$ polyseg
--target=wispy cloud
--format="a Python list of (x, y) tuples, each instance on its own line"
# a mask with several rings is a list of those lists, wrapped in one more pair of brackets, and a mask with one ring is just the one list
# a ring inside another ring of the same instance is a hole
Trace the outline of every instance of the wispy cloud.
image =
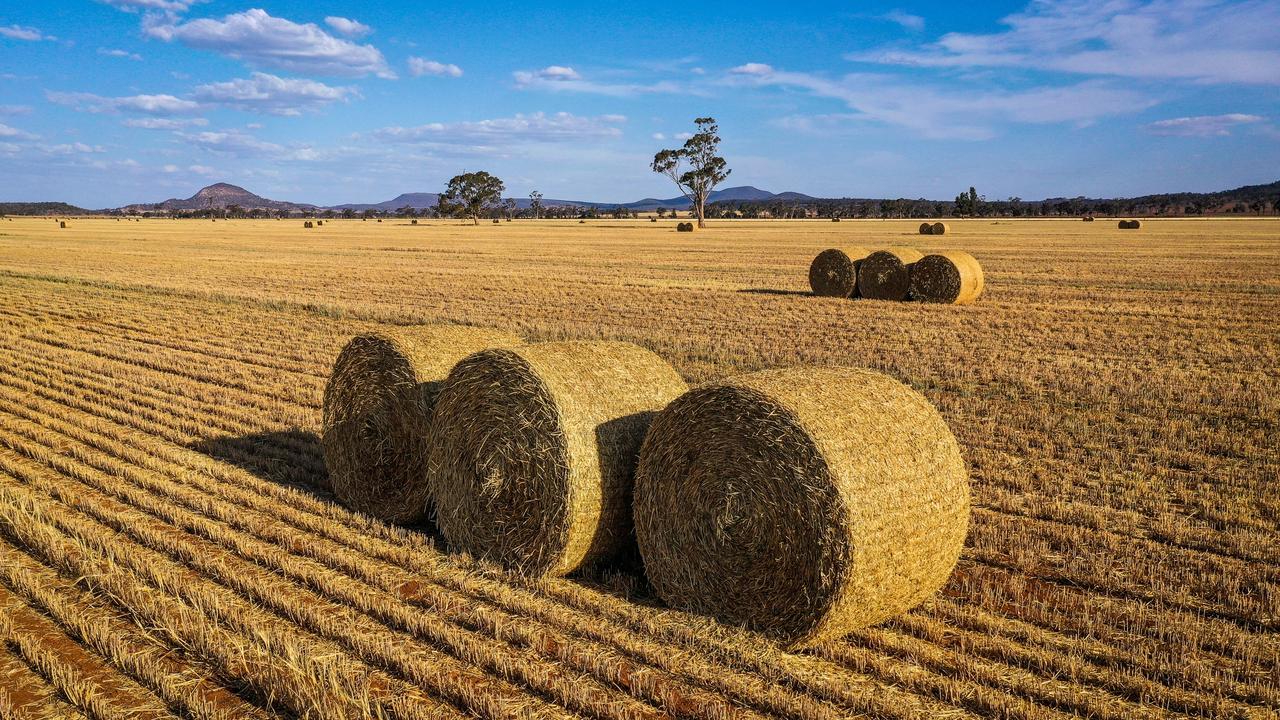
[(407, 61), (410, 72), (413, 76), (418, 77), (425, 75), (460, 78), (464, 73), (459, 66), (412, 56)]
[(108, 113), (131, 112), (161, 116), (196, 112), (201, 108), (198, 103), (166, 94), (125, 96), (121, 97), (105, 97), (90, 93), (46, 91), (46, 98), (52, 103), (91, 113)]
[(169, 42), (178, 41), (190, 47), (212, 51), (253, 65), (328, 76), (360, 77), (370, 75), (386, 78), (395, 77), (381, 52), (371, 45), (361, 45), (332, 36), (313, 23), (298, 23), (272, 16), (262, 9), (251, 9), (244, 12), (228, 15), (220, 20), (204, 18), (179, 23), (170, 17), (151, 16), (144, 24), (144, 32), (149, 36)]
[(880, 19), (897, 24), (903, 28), (912, 31), (918, 32), (923, 30), (925, 26), (925, 19), (920, 16), (908, 13), (899, 9), (895, 9), (879, 16)]
[(52, 41), (57, 39), (56, 37), (42, 33), (39, 29), (33, 27), (21, 26), (15, 24), (7, 26), (0, 26), (0, 37), (5, 37), (11, 39), (25, 41)]
[(325, 18), (325, 23), (339, 33), (349, 37), (357, 38), (365, 36), (372, 32), (372, 27), (354, 20), (343, 17), (335, 16), (329, 16)]
[(507, 145), (527, 143), (544, 143), (571, 142), (591, 138), (613, 138), (621, 135), (620, 125), (627, 119), (619, 114), (588, 117), (562, 112), (551, 115), (540, 113), (526, 115), (520, 114), (507, 118), (448, 123), (433, 123), (412, 127), (387, 127), (374, 131), (373, 136), (386, 141), (412, 143)]
[(1157, 135), (1191, 137), (1205, 137), (1228, 136), (1235, 127), (1260, 123), (1265, 121), (1265, 117), (1249, 114), (1232, 113), (1218, 115), (1181, 117), (1156, 121), (1145, 126), (1148, 131)]
[(1280, 5), (1272, 0), (1225, 2), (1218, 0), (1117, 0), (1100, 4), (1082, 0), (1036, 0), (1024, 11), (1003, 18), (1006, 31), (988, 34), (948, 33), (935, 42), (911, 50), (887, 49), (851, 54), (848, 59), (864, 62), (921, 67), (952, 68), (1000, 67), (1045, 70), (1085, 75), (1193, 81), (1208, 83), (1280, 84), (1280, 46), (1276, 41), (1275, 27), (1280, 27)]
[(998, 127), (1008, 123), (1036, 124), (1070, 122), (1087, 124), (1100, 118), (1140, 111), (1153, 105), (1154, 101), (1139, 93), (1109, 85), (1100, 81), (1089, 81), (1061, 87), (1051, 86), (1020, 90), (985, 89), (980, 91), (919, 83), (904, 83), (900, 77), (881, 74), (853, 74), (834, 79), (812, 73), (782, 71), (762, 63), (749, 63), (730, 70), (725, 82), (739, 86), (778, 87), (802, 91), (818, 97), (838, 100), (857, 113), (848, 118), (882, 123), (907, 128), (925, 137), (982, 140), (995, 137)]
[(192, 5), (203, 0), (99, 0), (106, 4), (121, 10), (132, 12), (146, 11), (151, 12), (174, 13), (184, 12)]
[(129, 52), (121, 49), (98, 48), (98, 54), (109, 57), (123, 58), (138, 61), (143, 60), (142, 56), (136, 53)]
[(38, 138), (38, 136), (4, 124), (0, 122), (0, 138), (8, 140), (33, 140)]
[(627, 97), (648, 94), (679, 93), (698, 94), (689, 88), (670, 81), (658, 81), (650, 83), (628, 83), (595, 81), (586, 78), (573, 67), (553, 65), (538, 70), (513, 72), (516, 88), (523, 89), (594, 94), (617, 97)]
[(191, 127), (200, 127), (208, 125), (208, 120), (204, 118), (159, 118), (149, 117), (147, 118), (130, 118), (123, 121), (124, 126), (132, 128), (160, 130), (179, 130)]
[(312, 80), (280, 77), (255, 71), (250, 77), (202, 85), (195, 88), (191, 96), (198, 102), (229, 107), (245, 111), (285, 116), (297, 116), (306, 111), (314, 111), (357, 94), (355, 89), (350, 87), (334, 87)]
[(32, 110), (31, 106), (23, 105), (0, 105), (0, 115), (22, 115), (29, 114)]

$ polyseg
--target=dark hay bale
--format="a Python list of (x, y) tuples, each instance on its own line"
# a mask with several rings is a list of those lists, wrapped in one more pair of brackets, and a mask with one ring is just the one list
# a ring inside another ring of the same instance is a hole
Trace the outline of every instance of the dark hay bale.
[(977, 260), (969, 253), (958, 251), (948, 251), (928, 255), (910, 266), (909, 272), (910, 280), (909, 296), (913, 299), (928, 302), (955, 304), (967, 304), (979, 298), (984, 286), (983, 270)]
[(861, 297), (882, 300), (905, 300), (908, 296), (910, 285), (910, 265), (922, 258), (923, 254), (913, 248), (897, 247), (874, 252), (861, 261), (857, 274), (858, 290)]
[(635, 531), (648, 579), (658, 595), (670, 605), (764, 633), (791, 650), (808, 647), (898, 615), (933, 595), (949, 578), (963, 547), (969, 520), (969, 482), (958, 444), (941, 416), (920, 393), (886, 375), (860, 368), (798, 368), (764, 371), (698, 386), (672, 403), (652, 422), (637, 469), (634, 504)]
[(453, 548), (528, 574), (558, 576), (614, 556), (631, 544), (630, 500), (636, 457), (652, 416), (688, 388), (667, 362), (648, 350), (623, 342), (558, 342), (479, 352), (460, 362), (449, 375), (439, 395), (430, 440), (428, 475), (440, 530)]
[(304, 221), (304, 228), (313, 228), (314, 226), (312, 221)]
[(949, 231), (949, 226), (943, 222), (935, 222), (931, 224), (930, 233), (932, 235), (946, 235)]
[(871, 253), (868, 249), (860, 247), (850, 247), (845, 249), (827, 249), (818, 254), (812, 262), (809, 271), (809, 283), (814, 295), (825, 297), (853, 297), (857, 292), (858, 284), (857, 280), (858, 268), (862, 260)]
[(690, 222), (682, 222), (677, 224), (677, 228), (676, 228), (678, 232), (694, 232), (695, 228), (694, 223)]
[(460, 326), (420, 326), (386, 329), (357, 336), (346, 345), (337, 358), (324, 395), (322, 440), (332, 491), (346, 506), (389, 522), (410, 523), (428, 516), (426, 475), (427, 436), (439, 386), (457, 361), (480, 349), (521, 344), (520, 338), (502, 331)]
[(1120, 220), (1118, 224), (1119, 229), (1141, 229), (1141, 221), (1134, 219), (1132, 220)]
[(932, 234), (932, 223), (928, 222), (924, 222), (919, 225), (918, 233), (922, 235), (928, 235)]
[(1085, 222), (1094, 222), (1095, 218), (1091, 216), (1086, 216), (1081, 219)]

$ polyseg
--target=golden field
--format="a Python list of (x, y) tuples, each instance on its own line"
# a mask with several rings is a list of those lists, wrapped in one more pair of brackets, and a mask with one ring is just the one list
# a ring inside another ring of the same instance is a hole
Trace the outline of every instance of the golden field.
[[(1112, 220), (951, 220), (948, 236), (918, 236), (918, 221), (719, 221), (691, 235), (649, 221), (483, 223), (333, 220), (309, 230), (299, 221), (69, 219), (0, 219), (0, 717), (554, 717), (558, 718), (1275, 717), (1280, 709), (1280, 220), (1255, 219), (1148, 220), (1141, 231), (1119, 231)], [(659, 352), (692, 383), (755, 369), (803, 364), (851, 365), (882, 370), (920, 390), (939, 408), (962, 446), (973, 482), (974, 515), (962, 561), (942, 593), (908, 615), (803, 653), (787, 653), (749, 634), (660, 606), (632, 566), (565, 580), (529, 581), (442, 551), (424, 529), (390, 527), (346, 511), (316, 488), (326, 472), (315, 434), (329, 365), (349, 336), (376, 323), (465, 323), (514, 331), (530, 339), (625, 339)], [(966, 307), (813, 298), (807, 292), (808, 263), (820, 249), (843, 245), (968, 250), (984, 264), (986, 293)]]

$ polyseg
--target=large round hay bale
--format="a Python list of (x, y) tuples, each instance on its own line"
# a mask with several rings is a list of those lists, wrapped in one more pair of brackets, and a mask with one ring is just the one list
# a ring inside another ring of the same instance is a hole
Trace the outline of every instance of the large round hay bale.
[(947, 251), (926, 256), (909, 267), (910, 285), (909, 298), (929, 302), (956, 304), (967, 304), (977, 299), (984, 288), (984, 276), (981, 266), (971, 254), (960, 251)]
[(420, 326), (385, 329), (357, 336), (348, 342), (337, 358), (324, 394), (322, 440), (330, 485), (336, 497), (349, 507), (389, 522), (411, 523), (427, 516), (426, 445), (432, 410), (440, 385), (456, 362), (476, 351), (497, 346), (520, 345), (519, 337), (502, 331), (460, 326)]
[(694, 223), (690, 222), (682, 222), (677, 224), (677, 232), (694, 232), (695, 228)]
[(1121, 220), (1118, 225), (1119, 229), (1141, 229), (1141, 220), (1132, 219), (1130, 220)]
[(910, 265), (922, 258), (923, 254), (913, 248), (897, 247), (873, 252), (861, 261), (858, 270), (858, 289), (860, 296), (869, 299), (892, 300), (905, 300), (908, 296), (910, 285)]
[(888, 376), (858, 368), (800, 368), (764, 371), (699, 386), (673, 402), (654, 420), (643, 447), (636, 478), (634, 509), (637, 539), (648, 578), (658, 595), (671, 605), (765, 633), (793, 650), (831, 639), (903, 612), (935, 593), (951, 574), (964, 543), (969, 517), (969, 482), (959, 448), (943, 419), (923, 396)]
[(860, 247), (851, 247), (843, 249), (827, 249), (818, 254), (812, 262), (809, 271), (809, 282), (814, 295), (825, 297), (851, 297), (857, 293), (857, 277), (858, 267), (862, 260), (871, 253), (868, 249)]
[(940, 222), (933, 222), (930, 229), (930, 234), (935, 235), (944, 235), (948, 233), (949, 227), (946, 223)]
[(928, 235), (932, 234), (932, 223), (928, 222), (924, 222), (920, 224), (918, 231), (920, 235)]
[(688, 388), (670, 364), (648, 350), (623, 342), (557, 342), (479, 352), (459, 362), (446, 380), (438, 398), (430, 440), (428, 474), (438, 525), (451, 547), (528, 574), (559, 576), (615, 555), (631, 544), (631, 492), (637, 455), (652, 416)]

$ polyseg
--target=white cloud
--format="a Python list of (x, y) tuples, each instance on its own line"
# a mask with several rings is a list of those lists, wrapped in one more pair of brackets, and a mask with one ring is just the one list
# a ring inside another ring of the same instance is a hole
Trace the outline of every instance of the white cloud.
[(200, 105), (192, 101), (165, 94), (118, 97), (104, 97), (90, 93), (46, 91), (46, 97), (51, 102), (85, 112), (100, 113), (133, 112), (161, 116), (194, 112), (200, 109)]
[(188, 166), (187, 170), (192, 173), (198, 175), (208, 177), (216, 175), (217, 172), (214, 168), (197, 164)]
[(10, 126), (0, 123), (0, 138), (10, 139), (29, 140), (36, 139), (38, 136), (26, 132)]
[(151, 117), (147, 118), (131, 118), (124, 120), (122, 124), (127, 127), (144, 129), (167, 130), (178, 130), (191, 127), (208, 125), (208, 120), (204, 118), (193, 118), (183, 119)]
[(21, 26), (14, 24), (7, 26), (0, 26), (0, 36), (16, 40), (29, 41), (56, 40), (56, 37), (43, 34), (39, 29), (32, 27)]
[(426, 75), (456, 77), (462, 76), (463, 72), (459, 66), (411, 56), (408, 60), (408, 66), (412, 75), (416, 77)]
[(0, 115), (22, 115), (29, 114), (32, 110), (31, 106), (21, 105), (0, 105)]
[(659, 132), (651, 134), (652, 139), (661, 141), (666, 139), (666, 134)]
[(898, 9), (894, 9), (879, 16), (880, 19), (897, 24), (905, 29), (918, 32), (923, 30), (925, 26), (925, 19), (920, 16), (914, 15)]
[(185, 12), (190, 6), (203, 0), (99, 0), (106, 4), (121, 10), (129, 12), (150, 11), (173, 13)]
[(141, 55), (118, 49), (98, 48), (98, 54), (101, 55), (111, 57), (125, 58), (136, 61), (140, 61), (143, 59)]
[(1272, 0), (1249, 0), (1233, 3), (1216, 0), (1117, 0), (1103, 4), (1080, 0), (1036, 0), (1025, 10), (1002, 19), (1006, 31), (988, 34), (950, 33), (914, 51), (884, 50), (849, 55), (850, 60), (909, 66), (949, 68), (1000, 67), (1047, 70), (1074, 74), (1191, 81), (1211, 83), (1280, 84), (1280, 46), (1276, 41), (1275, 28), (1280, 26), (1280, 5)]
[(331, 103), (343, 100), (357, 92), (352, 87), (334, 87), (312, 80), (279, 77), (268, 73), (254, 72), (251, 77), (197, 86), (191, 95), (199, 102), (216, 104), (250, 112), (258, 112), (284, 116), (296, 116), (305, 111), (313, 111)]
[(760, 76), (766, 76), (772, 74), (774, 71), (773, 67), (764, 63), (750, 62), (730, 69), (729, 72), (735, 75)]
[(1100, 118), (1139, 111), (1154, 105), (1153, 101), (1141, 94), (1097, 81), (1088, 81), (1069, 86), (1035, 88), (1027, 90), (977, 90), (904, 83), (900, 77), (874, 74), (855, 74), (833, 79), (810, 73), (775, 70), (768, 73), (731, 76), (725, 82), (736, 85), (775, 86), (804, 91), (816, 96), (840, 101), (855, 112), (854, 118), (907, 128), (925, 137), (982, 140), (994, 137), (998, 126), (1012, 122), (1034, 124), (1071, 122), (1087, 124)]
[(1233, 127), (1263, 122), (1265, 118), (1257, 115), (1234, 113), (1220, 115), (1181, 117), (1157, 121), (1145, 126), (1148, 131), (1157, 135), (1192, 137), (1205, 137), (1228, 136)]
[(83, 154), (102, 153), (106, 151), (102, 146), (93, 146), (80, 142), (66, 144), (42, 145), (37, 147), (44, 152), (49, 154), (62, 155)]
[(588, 80), (572, 67), (552, 65), (536, 71), (515, 71), (513, 76), (517, 88), (553, 91), (558, 92), (575, 92), (620, 97), (661, 93), (676, 93), (699, 94), (672, 82), (662, 81), (647, 84), (635, 83), (607, 83)]
[(349, 37), (362, 37), (372, 32), (372, 28), (369, 26), (354, 20), (337, 16), (330, 16), (325, 18), (325, 23), (338, 32)]
[(212, 152), (248, 157), (277, 156), (285, 152), (284, 146), (264, 141), (237, 130), (222, 132), (208, 131), (191, 134), (178, 132), (178, 137), (190, 144)]
[(679, 140), (687, 140), (693, 137), (693, 134), (689, 132), (681, 132), (674, 135), (674, 139)]
[(176, 40), (190, 47), (212, 51), (258, 66), (274, 67), (301, 73), (353, 77), (372, 75), (385, 78), (395, 78), (381, 52), (371, 45), (361, 45), (332, 36), (313, 23), (295, 23), (289, 20), (272, 16), (262, 9), (252, 9), (229, 15), (220, 20), (204, 18), (178, 23), (172, 18), (152, 18), (144, 24), (144, 33), (167, 42)]
[(518, 114), (513, 117), (468, 122), (432, 123), (409, 128), (399, 127), (387, 127), (374, 131), (374, 136), (385, 141), (416, 143), (507, 145), (533, 142), (538, 143), (568, 142), (591, 138), (607, 138), (621, 136), (621, 130), (616, 126), (625, 121), (625, 117), (616, 115), (588, 117), (562, 112), (551, 115), (537, 113), (529, 115)]

